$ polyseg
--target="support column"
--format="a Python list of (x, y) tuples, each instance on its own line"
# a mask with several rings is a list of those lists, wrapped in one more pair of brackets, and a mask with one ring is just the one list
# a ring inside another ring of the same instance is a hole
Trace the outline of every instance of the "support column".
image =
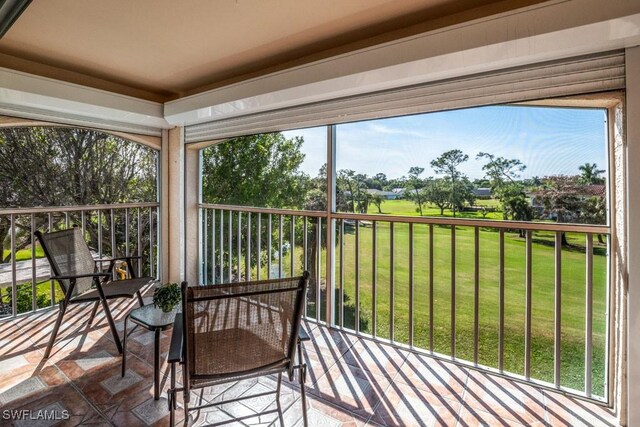
[(184, 280), (187, 280), (190, 285), (196, 285), (200, 284), (199, 270), (198, 266), (200, 261), (199, 245), (200, 219), (199, 214), (200, 190), (199, 146), (195, 145), (186, 145), (184, 148), (184, 177), (183, 222), (182, 227), (184, 239)]
[(168, 131), (167, 139), (163, 139), (163, 161), (166, 165), (162, 172), (162, 185), (163, 199), (162, 208), (164, 215), (162, 231), (164, 256), (163, 261), (163, 280), (167, 282), (179, 282), (184, 280), (184, 224), (184, 149), (183, 127), (177, 127)]
[[(626, 140), (627, 162), (627, 261), (627, 327), (626, 331), (627, 351), (627, 396), (622, 395), (621, 407), (622, 423), (631, 426), (640, 424), (640, 391), (640, 237), (640, 192), (638, 188), (640, 181), (640, 47), (634, 47), (626, 50)], [(626, 421), (624, 416), (626, 407)]]

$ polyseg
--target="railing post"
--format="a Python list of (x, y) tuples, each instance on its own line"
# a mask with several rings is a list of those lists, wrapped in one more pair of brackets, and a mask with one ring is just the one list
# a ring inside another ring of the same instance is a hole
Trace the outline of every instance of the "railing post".
[[(331, 326), (335, 324), (334, 313), (335, 267), (335, 221), (333, 218), (333, 214), (336, 210), (336, 125), (331, 125), (327, 127), (327, 199), (326, 222), (326, 298), (326, 319), (327, 325)], [(321, 267), (319, 263), (318, 269)]]
[(555, 234), (555, 279), (554, 302), (554, 383), (556, 387), (560, 387), (561, 352), (561, 291), (562, 283), (561, 276), (562, 232), (558, 231)]

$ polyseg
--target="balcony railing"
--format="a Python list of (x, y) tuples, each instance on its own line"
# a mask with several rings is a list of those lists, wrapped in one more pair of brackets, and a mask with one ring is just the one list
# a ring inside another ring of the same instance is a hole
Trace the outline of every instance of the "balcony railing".
[(305, 312), (309, 318), (365, 336), (520, 380), (602, 402), (608, 401), (609, 389), (608, 343), (609, 339), (609, 246), (610, 230), (609, 226), (378, 215), (300, 211), (201, 204), (200, 274), (203, 284), (288, 276), (309, 270), (312, 274)]
[(104, 256), (138, 255), (142, 257), (142, 261), (137, 263), (138, 274), (158, 277), (158, 203), (127, 203), (120, 204), (14, 209), (0, 209), (0, 238), (6, 242), (0, 262), (0, 317), (15, 316), (20, 314), (54, 306), (63, 296), (59, 286), (49, 279), (49, 266), (34, 235), (35, 230), (45, 232), (58, 230), (76, 226), (81, 228), (95, 257), (100, 259)]

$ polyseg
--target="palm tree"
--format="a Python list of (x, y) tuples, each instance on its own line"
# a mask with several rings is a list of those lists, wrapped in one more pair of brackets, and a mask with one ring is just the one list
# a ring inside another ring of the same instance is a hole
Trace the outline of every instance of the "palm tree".
[(586, 163), (578, 168), (581, 172), (580, 180), (583, 185), (603, 184), (605, 180), (599, 176), (605, 172), (605, 170), (599, 170), (596, 163)]

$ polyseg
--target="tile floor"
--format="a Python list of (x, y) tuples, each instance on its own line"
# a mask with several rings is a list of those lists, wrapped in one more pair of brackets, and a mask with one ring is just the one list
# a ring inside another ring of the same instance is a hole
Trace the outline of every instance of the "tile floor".
[[(304, 323), (312, 339), (306, 343), (305, 352), (310, 369), (307, 381), (309, 426), (520, 426), (617, 426), (615, 418), (607, 409), (572, 398), (363, 339), (310, 323)], [(90, 329), (85, 323), (90, 307), (72, 306), (63, 324), (51, 357), (45, 362), (42, 357), (57, 311), (43, 312), (0, 322), (0, 425), (31, 426), (71, 425), (130, 426), (168, 425), (166, 392), (158, 402), (153, 400), (152, 372), (153, 354), (152, 333), (138, 328), (128, 343), (128, 364), (125, 378), (120, 377), (121, 362), (104, 317), (100, 314)], [(190, 425), (281, 425), (277, 414), (247, 417), (276, 407), (272, 397), (262, 397), (214, 408), (191, 416)], [(208, 402), (272, 390), (276, 387), (276, 378), (266, 377), (216, 387), (206, 391), (202, 398)], [(285, 382), (281, 396), (284, 426), (302, 426), (302, 406), (297, 382)], [(30, 410), (29, 418), (38, 418), (38, 414), (56, 414), (58, 419), (34, 419), (6, 420), (8, 410)], [(114, 305), (114, 314), (121, 334), (125, 315), (135, 303), (122, 300)], [(165, 360), (171, 331), (163, 332), (161, 351)], [(166, 363), (163, 368), (162, 385), (167, 390)], [(181, 425), (183, 414), (180, 410), (177, 415)], [(67, 413), (68, 419), (60, 420)]]

